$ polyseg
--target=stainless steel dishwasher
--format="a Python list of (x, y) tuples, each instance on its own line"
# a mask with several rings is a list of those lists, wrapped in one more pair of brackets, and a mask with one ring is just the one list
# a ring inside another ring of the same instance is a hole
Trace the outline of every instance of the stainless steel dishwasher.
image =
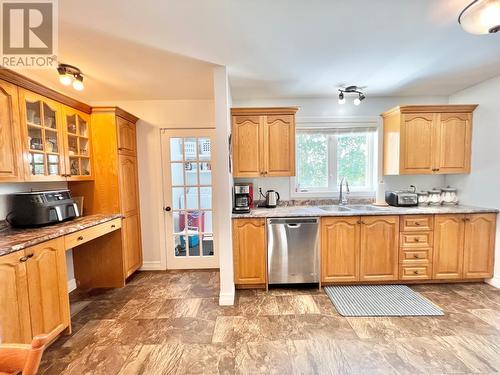
[(267, 222), (268, 262), (268, 284), (318, 283), (320, 274), (319, 269), (319, 218), (269, 218)]

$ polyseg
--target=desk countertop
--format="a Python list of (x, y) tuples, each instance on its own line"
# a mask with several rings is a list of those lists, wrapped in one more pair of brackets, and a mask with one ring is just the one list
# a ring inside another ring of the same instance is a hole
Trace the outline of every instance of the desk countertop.
[(35, 228), (12, 228), (4, 221), (0, 221), (0, 256), (6, 255), (38, 244), (59, 237), (122, 217), (122, 214), (96, 214), (81, 217), (65, 222), (47, 226)]

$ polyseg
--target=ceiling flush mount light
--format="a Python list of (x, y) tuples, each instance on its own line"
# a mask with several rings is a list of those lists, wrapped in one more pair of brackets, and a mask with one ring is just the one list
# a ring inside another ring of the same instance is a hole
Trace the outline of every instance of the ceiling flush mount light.
[(354, 99), (353, 104), (357, 106), (367, 97), (365, 95), (358, 86), (349, 86), (343, 89), (339, 89), (339, 93), (338, 102), (339, 104), (343, 104), (346, 102), (345, 95), (346, 94), (357, 94), (358, 96)]
[(497, 33), (500, 29), (500, 0), (474, 0), (466, 7), (465, 7), (458, 17), (458, 21), (464, 30), (470, 33), (478, 35), (492, 33)]
[(72, 85), (75, 90), (81, 91), (84, 89), (83, 80), (83, 75), (80, 69), (74, 66), (66, 64), (59, 64), (57, 70), (59, 74), (59, 79), (60, 83), (67, 86)]

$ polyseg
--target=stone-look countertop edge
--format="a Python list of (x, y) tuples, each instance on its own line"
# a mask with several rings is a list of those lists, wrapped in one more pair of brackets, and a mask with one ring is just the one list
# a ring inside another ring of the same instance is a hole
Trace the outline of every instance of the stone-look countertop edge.
[(0, 224), (0, 257), (50, 240), (104, 223), (119, 218), (123, 218), (122, 214), (95, 214), (93, 215), (83, 216), (69, 221), (52, 225), (35, 228), (13, 228), (9, 226), (4, 222)]
[(409, 207), (375, 206), (380, 209), (374, 211), (368, 210), (336, 211), (335, 212), (323, 210), (317, 206), (295, 206), (272, 208), (261, 208), (253, 209), (250, 213), (240, 214), (232, 214), (232, 219), (245, 218), (267, 218), (300, 217), (335, 217), (358, 216), (373, 216), (396, 215), (418, 215), (451, 214), (495, 213), (499, 213), (499, 209), (475, 207), (473, 206), (457, 205), (459, 206), (445, 206)]

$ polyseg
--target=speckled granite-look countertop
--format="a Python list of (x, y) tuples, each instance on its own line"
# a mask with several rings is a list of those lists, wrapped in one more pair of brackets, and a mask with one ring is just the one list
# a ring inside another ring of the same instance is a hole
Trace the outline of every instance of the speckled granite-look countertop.
[(483, 208), (477, 207), (460, 205), (456, 206), (434, 206), (400, 207), (384, 206), (382, 207), (370, 205), (354, 205), (347, 206), (348, 210), (342, 210), (344, 207), (334, 206), (289, 206), (273, 208), (256, 208), (245, 214), (233, 214), (231, 218), (260, 218), (293, 217), (317, 217), (340, 216), (356, 216), (379, 215), (393, 215), (446, 214), (490, 213), (499, 213), (498, 209)]
[(0, 256), (6, 255), (13, 252), (62, 236), (122, 217), (122, 214), (95, 214), (81, 217), (65, 222), (37, 228), (12, 228), (4, 221), (0, 221)]

